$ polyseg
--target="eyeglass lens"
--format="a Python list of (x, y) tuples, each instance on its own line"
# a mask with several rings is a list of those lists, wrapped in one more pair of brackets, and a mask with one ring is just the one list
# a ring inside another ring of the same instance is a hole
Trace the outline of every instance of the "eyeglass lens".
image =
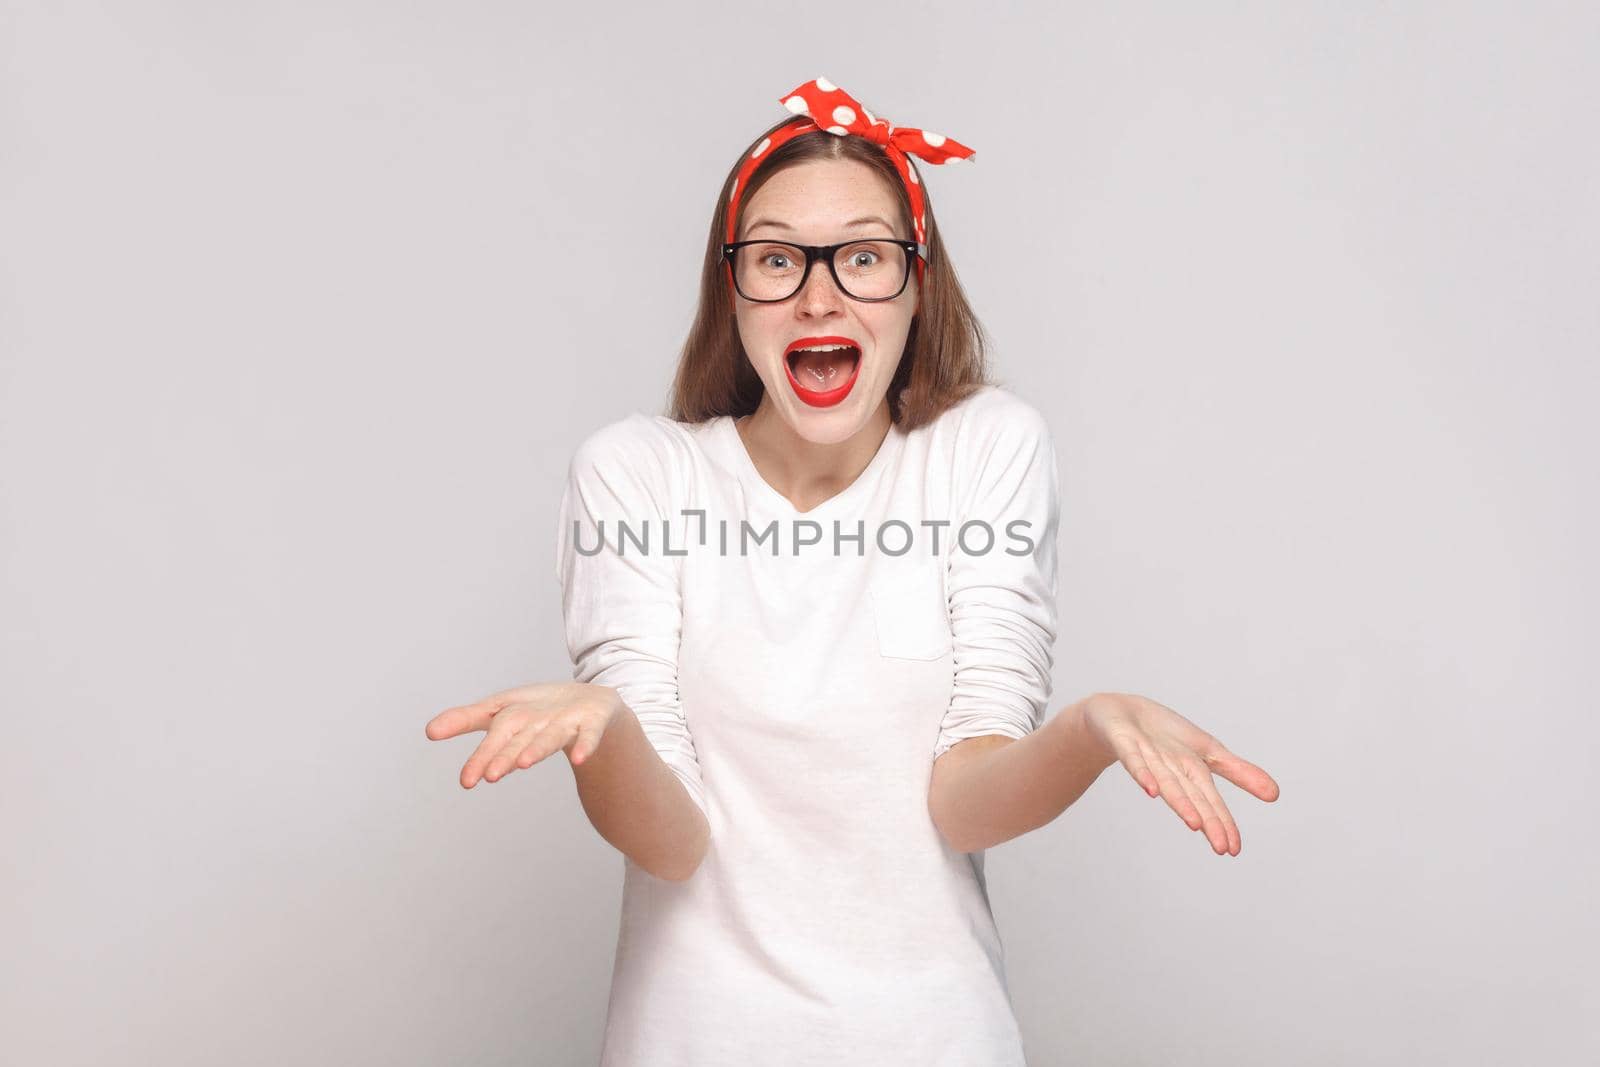
[[(840, 247), (834, 255), (835, 272), (846, 294), (862, 299), (887, 299), (900, 291), (905, 283), (910, 260), (903, 247), (887, 241), (863, 240)], [(798, 291), (806, 263), (804, 249), (778, 242), (762, 242), (735, 249), (734, 269), (739, 288), (748, 300), (782, 300)], [(819, 261), (812, 270), (826, 270), (826, 265)]]

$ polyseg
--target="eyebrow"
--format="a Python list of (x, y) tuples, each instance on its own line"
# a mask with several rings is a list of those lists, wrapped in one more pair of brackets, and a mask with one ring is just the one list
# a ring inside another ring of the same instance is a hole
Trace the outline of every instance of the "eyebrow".
[[(845, 228), (852, 228), (875, 223), (882, 225), (893, 232), (893, 226), (885, 220), (877, 216), (865, 216), (843, 224)], [(760, 219), (746, 226), (746, 234), (763, 225), (793, 232), (795, 228), (786, 223), (780, 221), (767, 219)]]

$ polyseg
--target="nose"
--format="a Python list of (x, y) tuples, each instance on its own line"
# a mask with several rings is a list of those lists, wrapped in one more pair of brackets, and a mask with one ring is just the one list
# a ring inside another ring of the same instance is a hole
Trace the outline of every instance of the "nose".
[(827, 263), (819, 258), (812, 266), (811, 272), (797, 296), (797, 308), (801, 315), (811, 317), (824, 317), (834, 312), (841, 311), (847, 298), (835, 283)]

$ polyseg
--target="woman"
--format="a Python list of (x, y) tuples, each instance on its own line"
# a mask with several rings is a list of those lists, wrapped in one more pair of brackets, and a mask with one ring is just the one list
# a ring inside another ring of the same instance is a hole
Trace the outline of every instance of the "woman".
[(600, 428), (578, 447), (563, 500), (556, 561), (575, 682), (526, 685), (441, 713), (426, 728), (431, 739), (486, 732), (460, 776), (466, 788), (566, 751), (586, 814), (625, 858), (624, 897), (602, 1064), (1023, 1064), (983, 871), (983, 850), (1051, 821), (1115, 761), (1223, 854), (1238, 855), (1239, 833), (1211, 778), (1214, 771), (1266, 801), (1278, 795), (1273, 779), (1170, 709), (1137, 695), (1094, 693), (1045, 720), (1056, 625), (1056, 468), (1051, 436), (1036, 409), (986, 381), (980, 330), (963, 296), (907, 151), (933, 163), (972, 156), (969, 148), (932, 132), (892, 127), (820, 77), (782, 98), (795, 116), (767, 130), (730, 174), (712, 220), (697, 316), (677, 371), (671, 417), (634, 414)]

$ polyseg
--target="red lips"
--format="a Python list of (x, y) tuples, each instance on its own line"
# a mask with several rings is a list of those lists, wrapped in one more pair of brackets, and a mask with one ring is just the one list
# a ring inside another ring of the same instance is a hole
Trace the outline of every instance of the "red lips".
[[(838, 404), (848, 395), (857, 379), (862, 362), (861, 347), (853, 338), (832, 335), (828, 336), (800, 338), (790, 343), (784, 353), (784, 367), (792, 388), (802, 401), (814, 407), (829, 407)], [(848, 377), (840, 386), (824, 391), (817, 391), (809, 388), (797, 380), (788, 357), (797, 349), (831, 344), (847, 345), (856, 350), (856, 361)]]

